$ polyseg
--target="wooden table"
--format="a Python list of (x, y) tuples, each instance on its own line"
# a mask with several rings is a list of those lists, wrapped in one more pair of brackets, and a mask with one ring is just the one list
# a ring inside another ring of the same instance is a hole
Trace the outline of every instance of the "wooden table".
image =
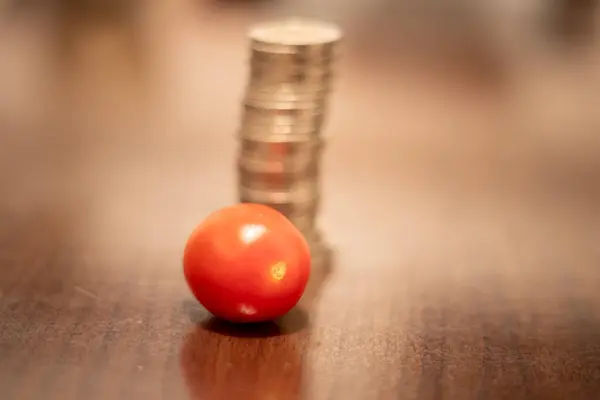
[(561, 127), (560, 123), (536, 123), (523, 105), (517, 119), (504, 75), (485, 63), (455, 61), (449, 51), (442, 64), (410, 57), (390, 32), (375, 43), (377, 24), (368, 18), (352, 20), (327, 131), (332, 136), (325, 157), (322, 226), (336, 252), (335, 263), (316, 269), (301, 306), (275, 324), (237, 329), (212, 319), (192, 298), (182, 277), (181, 258), (186, 236), (209, 211), (235, 201), (234, 138), (245, 76), (246, 43), (244, 33), (249, 23), (285, 9), (174, 1), (150, 3), (139, 10), (113, 10), (96, 17), (82, 9), (70, 14), (42, 4), (6, 11), (0, 31), (0, 399), (51, 399), (365, 399), (594, 399), (600, 391), (600, 217), (597, 165), (582, 162), (584, 155), (597, 153), (584, 129), (572, 128), (562, 146), (550, 146), (556, 136), (532, 135), (536, 127)]

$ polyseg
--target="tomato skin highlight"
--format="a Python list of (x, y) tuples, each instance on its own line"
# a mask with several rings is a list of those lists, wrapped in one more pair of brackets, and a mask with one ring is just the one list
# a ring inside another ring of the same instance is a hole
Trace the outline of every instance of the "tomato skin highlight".
[(303, 235), (284, 215), (272, 208), (261, 204), (242, 203), (220, 209), (212, 213), (192, 232), (185, 247), (183, 260), (184, 274), (189, 287), (196, 299), (211, 313), (217, 317), (233, 322), (261, 322), (275, 319), (287, 313), (299, 302), (309, 280), (311, 263), (309, 247)]

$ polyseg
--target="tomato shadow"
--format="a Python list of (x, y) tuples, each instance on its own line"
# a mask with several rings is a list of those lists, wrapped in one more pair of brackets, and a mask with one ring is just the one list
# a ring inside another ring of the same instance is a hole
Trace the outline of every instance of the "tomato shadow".
[(309, 324), (309, 320), (307, 312), (300, 307), (296, 307), (282, 317), (273, 321), (254, 323), (236, 324), (215, 317), (211, 317), (204, 321), (200, 322), (197, 326), (205, 330), (215, 333), (227, 336), (245, 338), (252, 338), (269, 337), (287, 335), (302, 331), (307, 328)]
[(287, 314), (275, 320), (255, 323), (233, 323), (211, 315), (208, 311), (203, 308), (196, 300), (189, 299), (184, 302), (183, 307), (190, 320), (197, 329), (224, 336), (243, 338), (265, 338), (293, 334), (307, 329), (309, 322), (308, 312), (299, 305), (295, 307)]

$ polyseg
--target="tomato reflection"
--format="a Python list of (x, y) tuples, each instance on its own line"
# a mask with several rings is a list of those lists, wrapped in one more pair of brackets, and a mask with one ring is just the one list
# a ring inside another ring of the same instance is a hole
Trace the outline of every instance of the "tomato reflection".
[(214, 319), (196, 327), (185, 337), (180, 354), (181, 368), (191, 399), (206, 400), (219, 399), (276, 400), (299, 399), (302, 380), (302, 360), (299, 352), (307, 338), (305, 315), (292, 315), (290, 320), (283, 323), (267, 323), (243, 326), (241, 327)]

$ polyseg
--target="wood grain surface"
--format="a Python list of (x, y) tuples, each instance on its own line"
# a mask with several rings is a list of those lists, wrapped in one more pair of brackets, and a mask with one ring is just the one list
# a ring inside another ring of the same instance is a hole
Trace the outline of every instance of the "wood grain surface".
[(467, 399), (592, 400), (600, 393), (600, 175), (597, 140), (598, 52), (592, 48), (566, 56), (527, 52), (529, 57), (510, 63), (481, 45), (411, 50), (400, 31), (381, 31), (385, 8), (368, 12), (355, 1), (342, 10), (347, 37), (327, 129), (330, 138), (325, 156), (322, 226), (335, 251), (335, 261), (316, 268), (301, 305), (272, 325), (236, 327), (212, 319), (191, 296), (182, 277), (182, 249), (189, 232), (211, 210), (235, 202), (234, 137), (246, 75), (246, 27), (269, 16), (312, 11), (298, 2), (154, 1), (130, 5), (97, 2), (73, 9), (56, 2), (3, 2), (0, 26), (0, 396), (1, 400), (52, 399), (241, 399), (274, 400)]

